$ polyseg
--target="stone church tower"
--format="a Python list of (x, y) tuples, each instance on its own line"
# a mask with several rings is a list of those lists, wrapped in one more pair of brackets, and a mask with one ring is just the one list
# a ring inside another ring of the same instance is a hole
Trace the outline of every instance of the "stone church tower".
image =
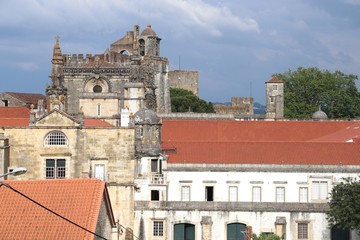
[(273, 76), (270, 80), (266, 82), (266, 118), (271, 119), (282, 119), (284, 116), (284, 85), (283, 81), (275, 76)]
[(150, 109), (158, 113), (167, 113), (171, 111), (170, 96), (168, 81), (168, 59), (160, 56), (160, 39), (149, 24), (139, 35), (139, 26), (135, 25), (133, 31), (127, 32), (125, 36), (112, 44), (101, 54), (61, 54), (59, 39), (56, 39), (52, 63), (51, 85), (47, 87), (46, 92), (48, 103), (48, 111), (58, 108), (73, 116), (80, 114), (87, 118), (100, 118), (120, 127), (121, 112), (125, 110), (132, 115), (142, 108)]

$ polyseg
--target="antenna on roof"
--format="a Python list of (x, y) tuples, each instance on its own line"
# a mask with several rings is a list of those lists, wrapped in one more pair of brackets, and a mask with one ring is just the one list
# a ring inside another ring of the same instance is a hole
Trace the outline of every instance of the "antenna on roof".
[(250, 80), (250, 99), (252, 96), (252, 82)]

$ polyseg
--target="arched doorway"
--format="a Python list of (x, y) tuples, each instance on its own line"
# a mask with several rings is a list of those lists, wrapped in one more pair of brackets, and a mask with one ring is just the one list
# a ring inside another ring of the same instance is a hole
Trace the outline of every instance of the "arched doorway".
[(245, 240), (246, 238), (246, 226), (245, 224), (237, 223), (230, 223), (232, 224), (227, 224), (227, 240)]
[(175, 224), (174, 227), (174, 240), (195, 240), (195, 225), (186, 223), (182, 223), (180, 224)]
[(350, 240), (350, 231), (348, 230), (343, 230), (337, 227), (338, 226), (333, 226), (331, 229), (331, 240)]

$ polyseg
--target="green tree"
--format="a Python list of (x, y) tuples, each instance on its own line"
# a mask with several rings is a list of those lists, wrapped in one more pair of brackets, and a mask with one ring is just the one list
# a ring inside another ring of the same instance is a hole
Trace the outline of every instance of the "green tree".
[(330, 208), (327, 214), (327, 218), (330, 226), (336, 226), (341, 229), (345, 230), (356, 229), (360, 230), (360, 180), (352, 178), (347, 178), (342, 182), (334, 186), (330, 195), (330, 203), (329, 201)]
[(275, 234), (271, 233), (261, 233), (258, 237), (255, 233), (253, 236), (253, 239), (256, 240), (281, 240), (281, 238)]
[(171, 88), (170, 90), (171, 104), (171, 108), (172, 112), (186, 112), (190, 111), (200, 113), (212, 113), (215, 111), (211, 102), (207, 102), (201, 99), (191, 92), (191, 91), (179, 88)]
[(355, 81), (359, 78), (355, 75), (347, 75), (339, 71), (331, 72), (327, 70), (322, 71), (317, 68), (304, 68), (300, 67), (295, 71), (288, 70), (287, 72), (280, 74), (274, 74), (279, 78), (284, 81), (284, 116), (287, 118), (311, 118), (313, 113), (321, 107), (321, 110), (325, 112), (329, 118), (354, 118), (360, 116), (360, 96)]

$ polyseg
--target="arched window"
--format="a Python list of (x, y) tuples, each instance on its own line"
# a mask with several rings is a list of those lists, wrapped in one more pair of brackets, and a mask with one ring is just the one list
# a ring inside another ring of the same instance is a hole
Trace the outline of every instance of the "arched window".
[(125, 55), (130, 55), (128, 51), (126, 50), (122, 50), (120, 53), (120, 54)]
[(45, 138), (45, 145), (67, 145), (68, 143), (67, 136), (66, 138), (65, 134), (59, 131), (52, 131), (54, 132), (50, 132)]
[(99, 85), (95, 85), (93, 88), (93, 92), (96, 93), (101, 93), (102, 91), (102, 87)]

